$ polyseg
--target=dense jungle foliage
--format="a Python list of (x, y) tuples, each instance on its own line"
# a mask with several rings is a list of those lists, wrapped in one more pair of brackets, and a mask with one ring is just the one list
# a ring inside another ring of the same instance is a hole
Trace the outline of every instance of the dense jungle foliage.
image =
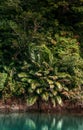
[(32, 105), (37, 101), (42, 100), (48, 102), (48, 101), (52, 102), (54, 106), (58, 103), (58, 104), (63, 105), (63, 101), (67, 99), (75, 101), (83, 101), (83, 43), (83, 37), (82, 39), (83, 31), (83, 0), (0, 0), (0, 95), (2, 99), (6, 100), (7, 98), (16, 97), (24, 98), (27, 101), (28, 105)]

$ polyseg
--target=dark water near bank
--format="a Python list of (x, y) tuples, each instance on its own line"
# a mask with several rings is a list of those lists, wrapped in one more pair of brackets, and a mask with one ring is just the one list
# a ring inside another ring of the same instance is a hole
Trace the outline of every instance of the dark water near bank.
[(53, 114), (55, 115), (51, 114), (53, 115), (49, 114), (0, 114), (0, 130), (83, 130), (83, 116), (75, 116), (69, 115), (71, 116), (67, 115), (59, 115)]

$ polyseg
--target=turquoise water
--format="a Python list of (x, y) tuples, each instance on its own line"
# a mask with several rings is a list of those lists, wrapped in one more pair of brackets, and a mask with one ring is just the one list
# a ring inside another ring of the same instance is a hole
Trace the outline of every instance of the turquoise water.
[(83, 116), (73, 116), (69, 115), (71, 116), (65, 115), (59, 115), (51, 114), (53, 115), (49, 114), (3, 114), (5, 115), (1, 114), (0, 115), (0, 130), (83, 130)]

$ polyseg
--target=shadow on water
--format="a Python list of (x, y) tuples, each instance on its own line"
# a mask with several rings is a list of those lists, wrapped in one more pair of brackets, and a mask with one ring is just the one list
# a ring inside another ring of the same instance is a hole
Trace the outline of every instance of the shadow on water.
[(0, 130), (83, 130), (83, 116), (75, 116), (61, 115), (41, 114), (30, 114), (26, 113), (28, 114), (3, 114), (5, 115), (1, 114), (0, 115)]

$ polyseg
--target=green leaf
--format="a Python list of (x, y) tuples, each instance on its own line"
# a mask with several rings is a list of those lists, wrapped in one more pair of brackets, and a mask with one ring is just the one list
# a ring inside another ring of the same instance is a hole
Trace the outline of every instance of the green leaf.
[(56, 105), (56, 101), (53, 97), (51, 100), (53, 105), (54, 108)]
[(63, 103), (61, 98), (62, 97), (58, 96), (56, 98), (58, 104), (62, 106)]
[(27, 82), (27, 78), (25, 77), (26, 78), (21, 78), (22, 83), (23, 82)]
[(52, 89), (55, 87), (53, 84), (52, 84), (49, 85), (51, 90)]
[(22, 72), (18, 74), (18, 77), (21, 78), (27, 77), (27, 74), (24, 72)]
[(40, 72), (36, 72), (35, 75), (39, 77), (43, 76), (42, 75)]
[(53, 85), (54, 82), (52, 80), (48, 79), (47, 80), (47, 81), (49, 85)]
[(32, 94), (34, 91), (30, 86), (28, 89), (29, 94)]
[(68, 91), (70, 90), (66, 87), (63, 87), (63, 90)]
[(55, 81), (58, 77), (56, 76), (49, 76), (50, 79)]
[(63, 87), (62, 86), (59, 82), (56, 82), (55, 84), (57, 87), (59, 91), (61, 91)]
[(32, 106), (37, 100), (37, 96), (34, 96), (27, 98), (26, 102), (27, 100), (27, 105), (30, 106)]
[(42, 94), (42, 99), (46, 101), (48, 101), (49, 97), (48, 93), (46, 92)]
[(39, 88), (36, 90), (37, 94), (41, 94), (42, 92), (42, 88)]
[(55, 97), (57, 95), (57, 91), (55, 90), (53, 90), (52, 93)]
[(36, 88), (37, 84), (33, 83), (31, 83), (31, 87), (34, 91)]

